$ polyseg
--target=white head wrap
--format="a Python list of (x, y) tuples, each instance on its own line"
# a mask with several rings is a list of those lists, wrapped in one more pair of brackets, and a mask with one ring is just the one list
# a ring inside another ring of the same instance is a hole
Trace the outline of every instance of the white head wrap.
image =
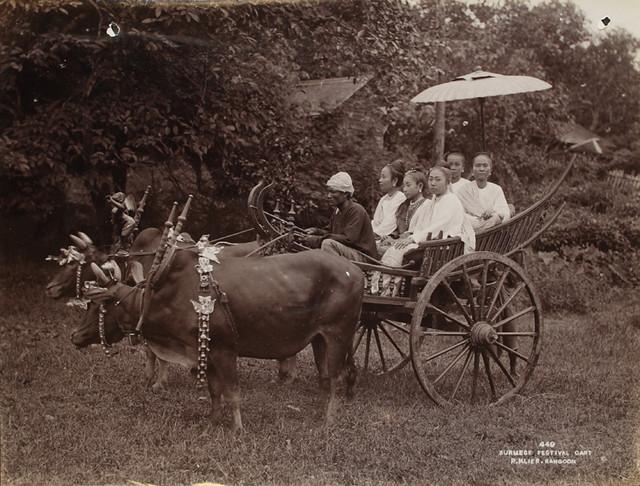
[(353, 195), (354, 191), (352, 180), (348, 173), (344, 172), (338, 172), (331, 177), (327, 182), (327, 186), (331, 189), (348, 193)]

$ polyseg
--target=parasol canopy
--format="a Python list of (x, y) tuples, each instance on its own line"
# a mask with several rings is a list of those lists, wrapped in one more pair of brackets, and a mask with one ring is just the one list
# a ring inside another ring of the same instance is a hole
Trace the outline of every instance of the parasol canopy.
[(427, 103), (449, 101), (507, 95), (545, 90), (552, 87), (549, 83), (533, 77), (516, 75), (504, 75), (483, 71), (477, 71), (456, 78), (452, 81), (434, 86), (423, 91), (412, 99), (413, 103)]
[(484, 117), (484, 98), (545, 90), (552, 87), (549, 83), (533, 77), (516, 75), (503, 75), (479, 70), (469, 74), (457, 77), (452, 81), (431, 87), (423, 91), (410, 101), (417, 103), (431, 103), (479, 98), (480, 104), (480, 112), (482, 132), (482, 145), (485, 150)]

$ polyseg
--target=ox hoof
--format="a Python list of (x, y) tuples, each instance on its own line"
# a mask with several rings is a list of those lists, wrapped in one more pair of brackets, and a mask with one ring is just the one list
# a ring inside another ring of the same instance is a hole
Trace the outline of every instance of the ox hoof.
[(155, 382), (151, 387), (153, 393), (160, 393), (166, 391), (166, 384), (159, 382)]
[(348, 402), (352, 402), (354, 400), (355, 394), (353, 389), (351, 388), (347, 388), (345, 395)]
[(319, 388), (323, 391), (329, 391), (330, 387), (330, 380), (327, 378), (319, 378)]
[(221, 424), (223, 416), (221, 407), (216, 409), (212, 409), (209, 414), (209, 419), (211, 424), (215, 426), (217, 426)]

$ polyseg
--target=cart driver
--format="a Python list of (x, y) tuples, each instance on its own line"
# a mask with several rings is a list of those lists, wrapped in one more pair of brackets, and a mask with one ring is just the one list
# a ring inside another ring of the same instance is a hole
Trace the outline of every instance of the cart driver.
[(377, 258), (377, 253), (374, 234), (369, 216), (364, 208), (352, 199), (354, 191), (351, 177), (345, 172), (338, 172), (331, 177), (327, 183), (329, 201), (335, 208), (331, 216), (331, 220), (327, 229), (310, 228), (306, 230), (307, 235), (303, 241), (312, 248), (318, 248), (353, 261), (366, 262), (367, 256)]

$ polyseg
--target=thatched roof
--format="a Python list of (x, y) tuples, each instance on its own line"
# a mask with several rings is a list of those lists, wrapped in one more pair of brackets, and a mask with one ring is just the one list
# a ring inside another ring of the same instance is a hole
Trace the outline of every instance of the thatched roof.
[(331, 112), (347, 100), (357, 91), (365, 85), (372, 78), (371, 74), (366, 76), (354, 77), (332, 78), (302, 81), (296, 85), (296, 88), (289, 98), (290, 103), (299, 105), (306, 109), (310, 115), (317, 115), (327, 112)]
[(557, 140), (563, 143), (571, 145), (570, 150), (575, 151), (603, 154), (603, 148), (610, 144), (606, 139), (578, 124), (577, 123), (556, 123), (554, 126), (555, 135)]

